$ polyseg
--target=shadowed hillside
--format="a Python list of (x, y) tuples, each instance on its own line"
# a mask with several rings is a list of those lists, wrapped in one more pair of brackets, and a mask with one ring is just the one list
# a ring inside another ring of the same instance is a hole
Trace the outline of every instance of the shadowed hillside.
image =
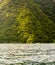
[(42, 10), (42, 8), (41, 10), (38, 4), (37, 4), (32, 0), (31, 1), (27, 0), (3, 0), (0, 4), (0, 42), (9, 42), (7, 43), (12, 42), (16, 43), (14, 42), (28, 43), (35, 43), (39, 42), (44, 43), (48, 43), (48, 42), (50, 43), (53, 42), (51, 43), (55, 42), (55, 32), (54, 28), (55, 30), (55, 25), (53, 21), (51, 20), (50, 19)]
[(42, 10), (47, 16), (48, 14), (49, 19), (50, 17), (55, 23), (55, 0), (34, 0), (35, 4), (36, 2)]

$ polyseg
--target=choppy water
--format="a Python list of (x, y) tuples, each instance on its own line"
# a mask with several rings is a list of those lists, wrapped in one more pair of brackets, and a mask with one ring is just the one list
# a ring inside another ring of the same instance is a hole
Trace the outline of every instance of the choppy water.
[(53, 44), (0, 44), (0, 65), (55, 65), (55, 45)]

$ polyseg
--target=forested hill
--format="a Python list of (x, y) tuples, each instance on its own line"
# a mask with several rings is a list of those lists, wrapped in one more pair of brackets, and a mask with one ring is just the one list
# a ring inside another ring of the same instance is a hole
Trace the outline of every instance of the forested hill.
[(55, 24), (53, 20), (40, 8), (39, 4), (38, 4), (33, 0), (1, 0), (0, 3), (0, 42), (3, 43), (3, 42), (6, 43), (11, 43), (9, 42), (16, 43), (18, 42), (23, 43), (38, 43), (36, 42), (43, 43), (54, 43), (55, 41)]
[(33, 1), (39, 5), (39, 6), (43, 11), (47, 16), (48, 14), (49, 19), (50, 17), (55, 23), (55, 0), (35, 0)]

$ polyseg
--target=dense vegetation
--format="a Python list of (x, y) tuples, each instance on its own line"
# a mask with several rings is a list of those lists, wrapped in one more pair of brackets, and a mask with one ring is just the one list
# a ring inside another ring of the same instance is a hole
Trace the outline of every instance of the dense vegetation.
[(35, 0), (33, 1), (39, 5), (39, 6), (43, 11), (46, 15), (49, 15), (47, 16), (55, 22), (55, 0)]
[[(47, 10), (44, 10), (42, 9), (46, 9), (42, 6), (40, 10), (39, 4), (38, 4), (33, 0), (2, 0), (0, 3), (0, 40), (1, 44), (2, 42), (6, 43), (5, 42), (11, 43), (10, 42), (16, 43), (14, 42), (29, 43), (38, 43), (36, 42), (45, 43), (54, 43), (55, 41), (55, 28), (54, 17), (53, 18), (54, 19), (51, 19), (52, 17), (50, 14), (51, 18), (48, 16), (50, 15), (44, 12), (46, 11), (47, 13)], [(37, 0), (35, 1), (39, 1), (39, 0)], [(54, 16), (55, 16), (54, 13), (53, 16)], [(40, 1), (41, 2), (41, 0)]]

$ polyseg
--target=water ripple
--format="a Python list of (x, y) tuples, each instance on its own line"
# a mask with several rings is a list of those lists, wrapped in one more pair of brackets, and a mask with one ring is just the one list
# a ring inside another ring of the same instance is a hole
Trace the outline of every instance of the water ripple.
[(55, 65), (55, 45), (53, 44), (0, 44), (0, 65)]

